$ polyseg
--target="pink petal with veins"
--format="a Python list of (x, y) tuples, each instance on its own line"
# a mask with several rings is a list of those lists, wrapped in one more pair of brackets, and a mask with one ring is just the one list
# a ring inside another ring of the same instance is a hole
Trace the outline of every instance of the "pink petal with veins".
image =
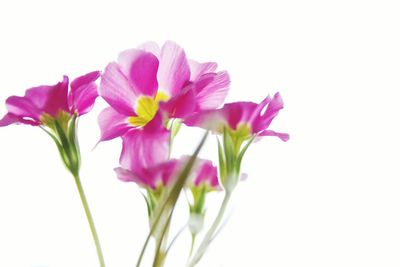
[(119, 113), (110, 107), (105, 109), (99, 114), (98, 121), (100, 127), (101, 133), (100, 141), (110, 140), (116, 137), (121, 136), (131, 129), (132, 126), (129, 124), (127, 116)]
[(121, 52), (118, 58), (118, 63), (120, 66), (122, 71), (129, 80), (133, 91), (138, 95), (155, 96), (158, 88), (157, 73), (159, 65), (159, 61), (156, 56), (151, 53), (147, 52), (143, 50), (132, 49)]
[(157, 77), (158, 79), (160, 89), (166, 92), (171, 96), (178, 94), (180, 90), (184, 87), (187, 82), (189, 82), (190, 76), (190, 69), (186, 57), (184, 50), (179, 46), (175, 43), (171, 41), (167, 41), (163, 46), (161, 50), (160, 59), (160, 64)]
[(70, 85), (71, 89), (68, 96), (68, 100), (69, 106), (71, 113), (77, 112), (80, 115), (86, 114), (93, 108), (95, 100), (98, 96), (97, 86), (95, 82), (100, 76), (100, 71), (95, 71), (79, 77), (73, 80)]

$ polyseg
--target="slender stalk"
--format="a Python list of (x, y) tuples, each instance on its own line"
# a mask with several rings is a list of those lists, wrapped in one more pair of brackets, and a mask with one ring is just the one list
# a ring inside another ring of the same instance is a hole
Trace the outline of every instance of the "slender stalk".
[(88, 204), (79, 176), (80, 175), (74, 175), (75, 182), (81, 199), (82, 204), (84, 208), (88, 223), (89, 223), (90, 228), (95, 244), (98, 258), (100, 265), (100, 267), (105, 267), (104, 259), (103, 255), (98, 236), (94, 223)]
[(157, 240), (156, 245), (155, 255), (153, 263), (153, 267), (160, 267), (164, 266), (166, 257), (168, 252), (167, 248), (168, 236), (169, 231), (170, 227), (171, 218), (173, 213), (174, 207), (173, 208), (164, 227), (163, 227), (161, 235), (159, 236), (159, 240)]
[(216, 231), (217, 231), (219, 224), (220, 224), (227, 207), (227, 205), (230, 199), (232, 193), (226, 192), (222, 203), (219, 211), (213, 223), (204, 237), (201, 244), (200, 245), (192, 259), (188, 265), (188, 267), (194, 267), (201, 258), (205, 252), (208, 246), (212, 240)]
[(195, 244), (197, 235), (196, 234), (192, 234), (191, 237), (191, 246), (189, 254), (187, 261), (187, 264), (189, 264), (191, 257), (194, 251)]
[(165, 259), (167, 255), (167, 252), (165, 248), (166, 244), (166, 239), (162, 238), (162, 239), (157, 241), (155, 253), (155, 257), (153, 263), (153, 267), (163, 267), (165, 262)]

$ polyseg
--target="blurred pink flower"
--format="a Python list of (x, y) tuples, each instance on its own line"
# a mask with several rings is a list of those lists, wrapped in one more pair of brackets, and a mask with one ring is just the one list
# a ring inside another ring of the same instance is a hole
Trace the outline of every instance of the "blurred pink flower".
[(276, 93), (272, 99), (268, 96), (259, 104), (251, 102), (238, 102), (225, 104), (221, 109), (207, 110), (198, 112), (184, 119), (184, 123), (189, 126), (196, 126), (210, 130), (214, 132), (222, 134), (225, 128), (229, 129), (238, 135), (243, 138), (254, 136), (276, 136), (285, 141), (289, 140), (289, 135), (285, 133), (279, 133), (268, 129), (272, 121), (278, 114), (279, 110), (283, 108), (283, 102), (279, 93)]
[[(190, 186), (199, 187), (205, 185), (209, 189), (221, 189), (218, 178), (218, 171), (216, 166), (214, 166), (211, 160), (197, 158), (195, 162), (189, 182)], [(184, 165), (191, 156), (185, 156), (181, 158), (181, 164)]]
[[(120, 161), (121, 167), (115, 168), (115, 170), (119, 179), (126, 182), (134, 182), (143, 187), (150, 188), (154, 190), (161, 186), (167, 186), (174, 181), (183, 169), (190, 157), (186, 155), (180, 159), (167, 159), (167, 155), (168, 151), (158, 144), (165, 144), (165, 133), (159, 131), (155, 132), (151, 132), (136, 130), (129, 133), (123, 136), (124, 146)], [(217, 173), (217, 169), (210, 160), (206, 160), (197, 158), (195, 162), (190, 176), (187, 183), (191, 186), (198, 187), (204, 185), (210, 190), (215, 189), (220, 189)]]
[(124, 51), (119, 55), (117, 62), (113, 62), (108, 65), (103, 73), (100, 88), (100, 94), (110, 106), (99, 115), (99, 123), (101, 130), (101, 141), (109, 140), (124, 134), (133, 128), (139, 128), (144, 126), (152, 120), (159, 110), (163, 110), (163, 115), (169, 118), (182, 118), (194, 112), (205, 109), (216, 108), (225, 100), (229, 87), (229, 77), (227, 71), (215, 72), (217, 64), (212, 62), (206, 63), (199, 63), (187, 59), (184, 50), (172, 41), (167, 41), (161, 49), (154, 42), (146, 43), (138, 48)]
[(0, 126), (6, 126), (15, 123), (22, 123), (37, 126), (45, 123), (48, 117), (55, 118), (63, 111), (71, 115), (76, 113), (79, 116), (85, 114), (91, 110), (98, 95), (96, 82), (101, 72), (95, 71), (77, 78), (71, 82), (69, 94), (68, 91), (68, 77), (65, 75), (62, 81), (54, 85), (45, 85), (36, 87), (26, 90), (25, 96), (21, 97), (17, 96), (11, 96), (6, 101), (6, 105), (8, 112), (0, 121)]

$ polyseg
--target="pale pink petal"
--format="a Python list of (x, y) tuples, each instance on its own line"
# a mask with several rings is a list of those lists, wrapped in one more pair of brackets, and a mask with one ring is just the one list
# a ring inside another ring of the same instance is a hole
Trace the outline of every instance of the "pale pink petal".
[(109, 105), (119, 112), (126, 115), (131, 116), (136, 115), (134, 111), (134, 107), (137, 99), (139, 97), (128, 79), (122, 71), (120, 67), (117, 63), (113, 62), (108, 65), (102, 75), (99, 90), (100, 95), (107, 101)]
[(183, 123), (188, 126), (194, 126), (213, 131), (215, 133), (220, 133), (223, 131), (223, 127), (228, 124), (227, 123), (227, 119), (225, 112), (222, 111), (224, 110), (204, 110), (184, 118)]
[(68, 77), (64, 76), (62, 81), (56, 84), (57, 85), (47, 86), (48, 85), (35, 87), (27, 90), (24, 98), (31, 102), (41, 113), (46, 113), (54, 117), (62, 110), (68, 112), (69, 112), (68, 101), (68, 96), (67, 98), (68, 90)]
[(285, 141), (285, 142), (289, 140), (289, 134), (284, 133), (280, 133), (270, 130), (265, 130), (261, 132), (257, 135), (262, 136), (275, 136), (279, 138), (283, 141)]
[(149, 42), (144, 43), (137, 48), (151, 53), (157, 57), (158, 58), (160, 58), (160, 54), (161, 54), (160, 48), (156, 42), (151, 41)]
[(116, 137), (121, 136), (127, 132), (132, 126), (129, 124), (127, 116), (116, 111), (110, 107), (105, 109), (99, 114), (98, 121), (100, 128), (101, 132), (101, 136), (100, 141), (110, 140)]
[(188, 62), (190, 69), (190, 81), (195, 81), (201, 76), (204, 74), (209, 73), (214, 73), (217, 68), (217, 63), (213, 62), (201, 63), (189, 59)]
[(186, 84), (190, 78), (190, 71), (189, 67), (184, 50), (175, 43), (171, 41), (167, 41), (163, 46), (161, 51), (160, 60), (160, 64), (157, 77), (159, 82), (160, 89), (166, 92), (171, 96), (176, 95)]
[(121, 181), (128, 182), (134, 182), (140, 185), (145, 185), (145, 181), (143, 181), (143, 177), (128, 170), (120, 167), (116, 168), (114, 168), (115, 173), (116, 171), (117, 176)]
[(95, 82), (100, 76), (100, 71), (95, 71), (82, 76), (77, 78), (71, 82), (71, 89), (68, 97), (69, 105), (71, 113), (77, 112), (80, 115), (86, 114), (88, 112), (92, 109), (95, 101), (98, 96), (97, 86)]
[(220, 106), (224, 101), (227, 95), (229, 90), (230, 80), (228, 73), (224, 71), (225, 72), (211, 73), (205, 74), (199, 77), (199, 78), (194, 84), (196, 91), (196, 97), (197, 103), (200, 109), (214, 109)]
[(120, 65), (123, 72), (130, 81), (134, 91), (138, 95), (145, 95), (154, 96), (157, 92), (158, 86), (157, 77), (157, 73), (159, 62), (156, 56), (151, 53), (141, 50), (135, 49), (131, 49), (121, 52), (118, 58), (118, 62)]
[(125, 134), (123, 137), (123, 147), (120, 159), (120, 163), (122, 167), (134, 172), (139, 172), (143, 169), (159, 164), (167, 160), (169, 152), (169, 132), (165, 129), (154, 132), (148, 130), (138, 129), (133, 129)]

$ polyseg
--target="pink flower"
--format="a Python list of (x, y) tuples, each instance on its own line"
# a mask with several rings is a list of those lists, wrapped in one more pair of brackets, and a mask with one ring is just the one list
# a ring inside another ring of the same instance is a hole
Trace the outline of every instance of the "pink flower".
[(229, 77), (227, 72), (215, 72), (217, 67), (216, 63), (199, 63), (187, 59), (184, 50), (173, 42), (167, 41), (161, 49), (154, 43), (147, 43), (138, 48), (124, 51), (119, 55), (117, 62), (110, 63), (105, 69), (100, 86), (100, 94), (108, 103), (110, 107), (105, 109), (99, 116), (99, 123), (101, 130), (101, 141), (109, 140), (124, 134), (133, 128), (143, 127), (153, 119), (156, 113), (160, 110), (169, 118), (182, 118), (194, 112), (205, 109), (216, 108), (224, 101), (229, 88)]
[[(123, 148), (120, 159), (121, 167), (116, 168), (115, 170), (119, 179), (126, 182), (134, 182), (143, 187), (150, 188), (154, 190), (160, 186), (167, 186), (176, 179), (188, 161), (189, 156), (185, 156), (178, 160), (174, 159), (168, 160), (168, 143), (169, 133), (166, 129), (162, 128), (156, 131), (146, 127), (142, 130), (132, 130), (123, 136)], [(196, 187), (203, 185), (210, 189), (215, 189), (219, 188), (217, 169), (210, 160), (197, 159), (194, 166), (188, 183)]]
[(177, 172), (177, 160), (170, 160), (165, 162), (158, 164), (148, 168), (144, 168), (141, 170), (136, 172), (120, 167), (114, 169), (116, 172), (119, 179), (126, 182), (136, 182), (139, 186), (156, 190), (160, 186), (167, 186), (177, 175), (176, 170)]
[(0, 121), (0, 126), (6, 126), (15, 123), (22, 123), (37, 126), (45, 123), (49, 118), (55, 118), (63, 112), (71, 114), (83, 115), (91, 110), (98, 95), (96, 81), (100, 75), (99, 71), (95, 71), (77, 78), (71, 82), (69, 94), (68, 91), (68, 77), (65, 75), (62, 81), (54, 85), (45, 85), (32, 88), (27, 90), (25, 96), (21, 97), (17, 96), (11, 96), (6, 100), (6, 104), (8, 112)]
[[(212, 161), (205, 159), (197, 158), (195, 162), (189, 182), (190, 187), (200, 187), (204, 185), (210, 190), (215, 189), (221, 189), (219, 184), (217, 167), (213, 165)], [(182, 165), (186, 164), (190, 156), (185, 156), (180, 159)]]
[(222, 134), (225, 128), (230, 129), (233, 133), (241, 138), (247, 138), (251, 136), (276, 136), (285, 141), (289, 140), (289, 135), (285, 133), (279, 133), (268, 129), (268, 128), (272, 121), (278, 114), (279, 110), (283, 108), (283, 102), (279, 93), (276, 93), (272, 99), (268, 96), (259, 104), (251, 102), (238, 102), (225, 104), (221, 109), (201, 111), (185, 119), (184, 123), (189, 126), (197, 126), (203, 128), (212, 130), (214, 132)]

